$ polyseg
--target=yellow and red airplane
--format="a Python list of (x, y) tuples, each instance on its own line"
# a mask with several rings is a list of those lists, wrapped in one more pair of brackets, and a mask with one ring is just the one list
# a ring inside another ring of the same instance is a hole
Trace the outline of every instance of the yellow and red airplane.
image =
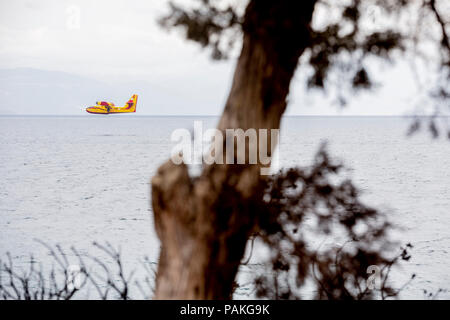
[(100, 114), (123, 113), (127, 113), (136, 112), (137, 98), (138, 97), (135, 93), (125, 105), (124, 107), (115, 107), (114, 103), (102, 101), (98, 101), (95, 106), (93, 106), (86, 108), (87, 113)]

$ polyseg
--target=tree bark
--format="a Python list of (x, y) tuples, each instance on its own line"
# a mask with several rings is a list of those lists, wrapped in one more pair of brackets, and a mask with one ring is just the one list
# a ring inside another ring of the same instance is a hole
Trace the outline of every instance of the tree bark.
[[(185, 164), (175, 165), (170, 160), (161, 166), (152, 180), (152, 203), (156, 230), (161, 243), (161, 250), (157, 274), (155, 299), (231, 299), (235, 278), (249, 237), (257, 225), (257, 213), (248, 208), (245, 200), (260, 195), (259, 187), (261, 164), (216, 164), (205, 166), (200, 177), (190, 178)], [(236, 68), (230, 93), (218, 126), (218, 130), (233, 129), (279, 129), (282, 115), (286, 107), (290, 83), (300, 56), (308, 45), (310, 24), (315, 1), (274, 1), (252, 0), (246, 10), (243, 26), (243, 46)]]

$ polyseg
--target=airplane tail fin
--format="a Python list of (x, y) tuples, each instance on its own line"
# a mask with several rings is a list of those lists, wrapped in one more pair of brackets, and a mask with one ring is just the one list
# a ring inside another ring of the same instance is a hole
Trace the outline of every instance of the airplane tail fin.
[(125, 105), (124, 108), (130, 112), (136, 112), (137, 100), (138, 95), (134, 94), (132, 96)]

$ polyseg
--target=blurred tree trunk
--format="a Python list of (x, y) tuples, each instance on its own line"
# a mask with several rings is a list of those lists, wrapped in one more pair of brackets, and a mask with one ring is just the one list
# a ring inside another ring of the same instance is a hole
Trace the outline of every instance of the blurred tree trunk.
[[(161, 242), (161, 251), (157, 274), (155, 299), (231, 299), (235, 277), (249, 237), (256, 226), (256, 213), (246, 209), (243, 200), (255, 195), (260, 177), (260, 165), (223, 165), (217, 164), (205, 166), (201, 175), (195, 179), (189, 178), (186, 165), (175, 165), (170, 160), (161, 166), (152, 180), (152, 202), (156, 230)], [(218, 129), (279, 129), (281, 117), (285, 109), (290, 83), (300, 56), (308, 44), (309, 27), (315, 1), (270, 1), (252, 0), (247, 7), (243, 24), (243, 47), (236, 67), (232, 87)]]

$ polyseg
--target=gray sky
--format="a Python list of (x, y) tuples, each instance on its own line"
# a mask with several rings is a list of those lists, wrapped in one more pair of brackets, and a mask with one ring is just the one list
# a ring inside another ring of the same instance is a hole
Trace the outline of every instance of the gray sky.
[[(157, 101), (152, 105), (152, 97), (145, 96), (145, 107), (139, 110), (141, 114), (220, 114), (230, 85), (235, 59), (224, 62), (212, 62), (209, 57), (209, 52), (201, 50), (198, 45), (186, 41), (179, 35), (179, 31), (166, 32), (156, 24), (156, 20), (167, 8), (167, 0), (92, 1), (84, 0), (42, 0), (38, 1), (26, 0), (10, 1), (0, 0), (0, 68), (31, 68), (60, 71), (77, 74), (118, 86), (124, 82), (147, 83), (156, 90), (160, 90), (159, 97), (177, 95), (181, 98), (170, 105), (158, 108)], [(288, 115), (402, 115), (412, 110), (413, 104), (412, 96), (418, 91), (409, 68), (405, 63), (397, 66), (373, 64), (376, 78), (385, 84), (375, 92), (355, 96), (346, 108), (341, 109), (331, 103), (330, 97), (319, 93), (305, 92), (303, 78), (304, 70), (299, 69), (292, 84)]]

